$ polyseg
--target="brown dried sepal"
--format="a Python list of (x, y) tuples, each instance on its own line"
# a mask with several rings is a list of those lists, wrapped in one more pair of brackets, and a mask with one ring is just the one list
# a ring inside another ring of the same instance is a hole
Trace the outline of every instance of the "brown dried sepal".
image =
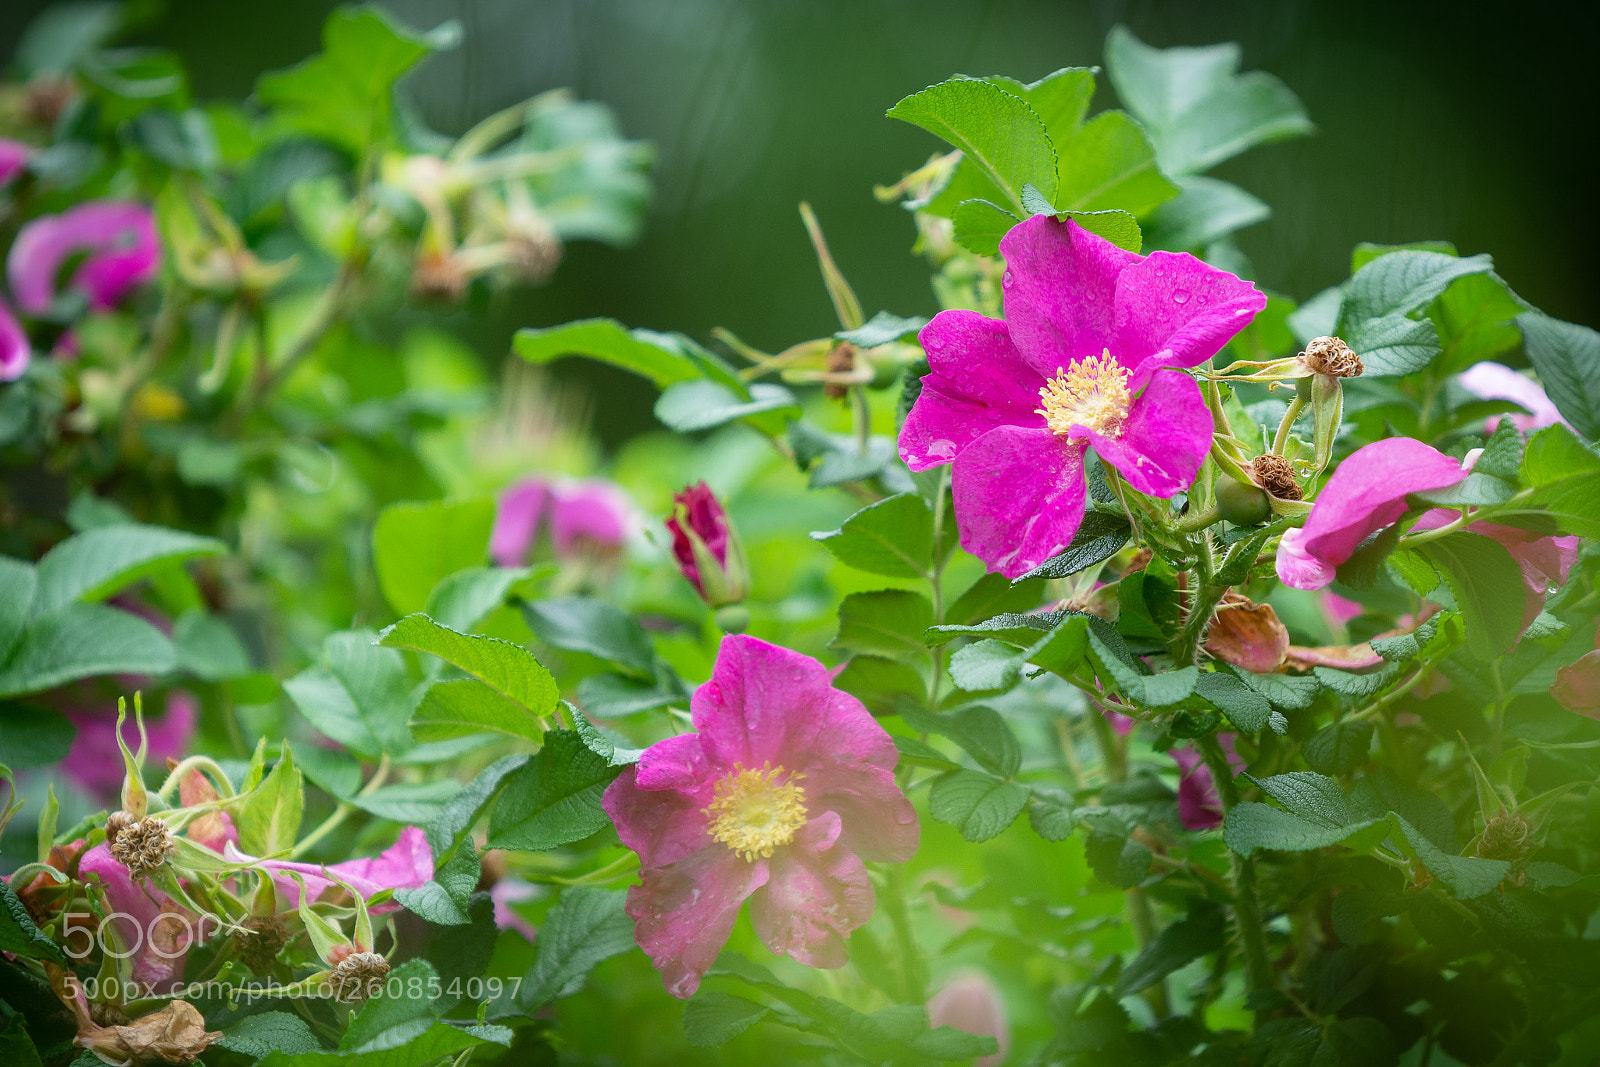
[(104, 1026), (95, 1020), (81, 984), (75, 976), (54, 964), (45, 964), (53, 991), (72, 1013), (78, 1030), (73, 1044), (91, 1052), (105, 1062), (122, 1067), (151, 1067), (164, 1064), (193, 1065), (208, 1046), (222, 1039), (224, 1033), (206, 1031), (202, 1015), (187, 1001), (173, 1000), (160, 1010), (123, 1024)]
[(1360, 376), (1364, 370), (1364, 365), (1360, 357), (1355, 353), (1339, 337), (1324, 336), (1311, 339), (1301, 357), (1306, 366), (1315, 372), (1338, 378), (1348, 378)]
[[(825, 369), (831, 375), (842, 375), (852, 373), (856, 367), (857, 351), (851, 343), (841, 341), (828, 351), (826, 358)], [(829, 381), (824, 385), (823, 394), (831, 399), (842, 399), (846, 397), (849, 388), (844, 384), (836, 381)]]
[(355, 952), (346, 956), (335, 965), (329, 979), (338, 1000), (347, 1003), (359, 1002), (379, 994), (390, 969), (390, 963), (381, 955), (374, 952)]
[[(163, 821), (153, 815), (135, 820), (130, 816), (125, 820), (118, 820), (118, 830), (114, 838), (110, 837), (109, 830), (115, 815), (108, 821), (108, 844), (112, 856), (126, 867), (133, 877), (147, 877), (164, 866), (177, 850), (175, 840)], [(120, 811), (117, 815), (128, 814)]]
[(1258, 485), (1270, 495), (1284, 500), (1297, 501), (1302, 500), (1304, 495), (1289, 461), (1280, 455), (1268, 453), (1257, 457), (1252, 461), (1250, 473)]
[(1287, 656), (1290, 645), (1290, 635), (1271, 605), (1254, 603), (1242, 595), (1229, 592), (1207, 630), (1205, 649), (1221, 660), (1256, 673), (1273, 673), (1281, 667)]

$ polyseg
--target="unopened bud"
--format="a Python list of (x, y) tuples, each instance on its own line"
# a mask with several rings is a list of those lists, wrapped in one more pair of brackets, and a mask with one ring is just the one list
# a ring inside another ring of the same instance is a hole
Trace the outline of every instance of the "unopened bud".
[(717, 608), (742, 602), (748, 596), (750, 583), (748, 568), (739, 539), (722, 505), (703, 481), (674, 495), (674, 512), (665, 523), (673, 538), (673, 553), (680, 570), (708, 605)]
[(1529, 840), (1533, 827), (1523, 815), (1514, 812), (1501, 814), (1488, 819), (1476, 850), (1479, 857), (1512, 861), (1521, 860), (1533, 851), (1534, 845)]

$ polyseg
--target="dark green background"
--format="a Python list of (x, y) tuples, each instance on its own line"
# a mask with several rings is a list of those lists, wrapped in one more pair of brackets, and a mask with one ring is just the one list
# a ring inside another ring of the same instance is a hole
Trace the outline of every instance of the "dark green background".
[[(551, 286), (502, 296), (452, 318), (452, 326), (493, 359), (515, 328), (598, 314), (704, 338), (717, 323), (770, 350), (835, 328), (794, 205), (809, 198), (867, 309), (926, 314), (935, 310), (924, 265), (908, 255), (913, 229), (901, 209), (876, 203), (869, 190), (925, 160), (937, 142), (924, 132), (882, 117), (901, 96), (956, 72), (1036, 78), (1060, 66), (1098, 63), (1106, 30), (1122, 21), (1152, 45), (1242, 41), (1246, 68), (1269, 69), (1297, 91), (1320, 130), (1311, 139), (1262, 147), (1216, 171), (1269, 201), (1277, 216), (1239, 235), (1263, 285), (1303, 298), (1346, 276), (1352, 244), (1439, 238), (1494, 255), (1501, 274), (1525, 297), (1558, 317), (1600, 325), (1600, 275), (1594, 264), (1595, 14), (1570, 5), (1472, 5), (1404, 2), (966, 2), (916, 0), (393, 0), (390, 10), (421, 28), (460, 18), (466, 35), (459, 51), (433, 58), (407, 86), (431, 124), (454, 133), (495, 108), (563, 84), (617, 109), (625, 133), (658, 146), (658, 194), (642, 244), (628, 250), (576, 245)], [(320, 21), (331, 4), (306, 0), (253, 3), (169, 0), (139, 38), (178, 49), (190, 67), (199, 98), (245, 95), (259, 70), (292, 63), (317, 49)], [(648, 387), (619, 373), (588, 368), (602, 394), (599, 430), (611, 441), (650, 424)], [(37, 2), (0, 4), (0, 50), (6, 53)], [(1116, 103), (1104, 85), (1096, 106)]]

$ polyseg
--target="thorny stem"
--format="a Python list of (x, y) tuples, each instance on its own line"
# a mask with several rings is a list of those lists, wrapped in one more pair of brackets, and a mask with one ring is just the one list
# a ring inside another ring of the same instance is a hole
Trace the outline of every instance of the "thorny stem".
[[(1251, 991), (1275, 990), (1275, 984), (1257, 903), (1254, 858), (1232, 853), (1234, 891), (1233, 910), (1246, 965), (1246, 971)], [(1198, 740), (1198, 746), (1217, 788), (1225, 816), (1240, 802), (1233, 771), (1214, 733)]]

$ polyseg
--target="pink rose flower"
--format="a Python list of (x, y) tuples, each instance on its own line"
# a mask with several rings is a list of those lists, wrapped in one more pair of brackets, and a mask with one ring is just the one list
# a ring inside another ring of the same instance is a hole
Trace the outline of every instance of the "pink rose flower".
[(755, 931), (767, 947), (813, 967), (840, 967), (847, 961), (845, 938), (872, 915), (876, 897), (862, 860), (904, 862), (916, 852), (920, 829), (914, 810), (893, 778), (898, 753), (889, 735), (856, 698), (831, 686), (828, 669), (810, 657), (746, 636), (728, 636), (721, 642), (711, 679), (695, 691), (690, 704), (695, 731), (653, 744), (609, 786), (602, 801), (624, 844), (640, 855), (642, 884), (629, 889), (626, 911), (636, 920), (636, 940), (662, 974), (667, 990), (682, 999), (692, 995), (729, 936), (742, 903), (749, 898)]
[[(272, 875), (276, 888), (288, 901), (290, 906), (298, 906), (300, 895), (299, 883), (287, 873), (296, 872), (302, 876), (306, 890), (314, 901), (331, 888), (337, 889), (334, 878), (367, 900), (383, 890), (420, 887), (433, 877), (434, 867), (432, 853), (422, 828), (408, 826), (402, 830), (396, 843), (375, 857), (360, 858), (329, 865), (256, 858), (243, 854), (229, 842), (223, 853), (230, 862), (251, 864), (270, 871), (285, 873)], [(388, 910), (396, 905), (388, 904), (377, 910)]]
[(1397, 436), (1363, 446), (1343, 461), (1323, 487), (1303, 528), (1286, 530), (1276, 556), (1276, 572), (1285, 585), (1304, 590), (1318, 590), (1333, 582), (1337, 567), (1347, 561), (1364, 538), (1398, 520), (1407, 511), (1406, 494), (1451, 486), (1467, 478), (1468, 468), (1420, 441)]
[(914, 472), (949, 462), (962, 546), (1007, 577), (1020, 576), (1066, 548), (1081, 523), (1087, 497), (1082, 458), (1088, 445), (1141, 493), (1167, 498), (1191, 485), (1210, 447), (1214, 424), (1196, 382), (1180, 369), (1203, 364), (1263, 308), (1267, 298), (1251, 284), (1183, 253), (1132, 254), (1070, 222), (1039, 215), (1014, 227), (999, 244), (1006, 261), (1003, 322), (960, 309), (941, 312), (919, 335), (931, 366), (899, 436), (899, 454)]
[(14, 381), (24, 373), (31, 360), (32, 351), (29, 338), (4, 300), (0, 300), (0, 382)]
[(926, 1004), (930, 1028), (949, 1026), (970, 1034), (994, 1037), (998, 1044), (998, 1052), (975, 1060), (975, 1067), (995, 1067), (1005, 1061), (1010, 1045), (1010, 1031), (1004, 1006), (999, 990), (986, 974), (975, 970), (966, 970), (954, 974)]
[(152, 212), (144, 205), (130, 201), (100, 200), (84, 202), (59, 214), (35, 218), (24, 225), (12, 245), (6, 266), (12, 294), (25, 314), (40, 314), (48, 309), (57, 295), (57, 276), (62, 265), (75, 254), (84, 252), (85, 258), (72, 277), (71, 285), (85, 293), (92, 308), (102, 311), (113, 307), (130, 291), (154, 277), (161, 251)]
[(1524, 408), (1529, 414), (1494, 415), (1485, 420), (1485, 432), (1492, 433), (1502, 420), (1508, 418), (1517, 429), (1523, 433), (1565, 421), (1540, 385), (1527, 376), (1501, 364), (1490, 362), (1479, 362), (1461, 372), (1457, 380), (1462, 387), (1480, 398), (1509, 400)]
[(490, 557), (501, 567), (523, 566), (544, 529), (548, 528), (556, 557), (561, 560), (581, 554), (609, 555), (621, 550), (633, 523), (631, 503), (617, 486), (600, 478), (568, 483), (537, 476), (516, 483), (502, 494), (490, 540)]

